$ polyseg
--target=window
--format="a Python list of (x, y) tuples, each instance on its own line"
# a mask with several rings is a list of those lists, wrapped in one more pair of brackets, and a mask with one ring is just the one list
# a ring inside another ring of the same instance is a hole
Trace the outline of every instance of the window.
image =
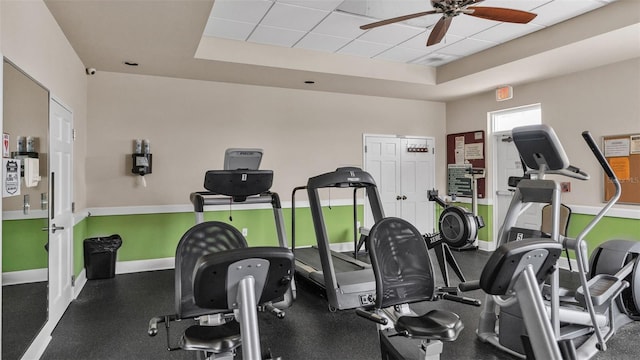
[(512, 130), (514, 127), (538, 124), (542, 123), (541, 118), (541, 105), (538, 104), (528, 106), (498, 111), (491, 113), (492, 128), (493, 132), (503, 132)]

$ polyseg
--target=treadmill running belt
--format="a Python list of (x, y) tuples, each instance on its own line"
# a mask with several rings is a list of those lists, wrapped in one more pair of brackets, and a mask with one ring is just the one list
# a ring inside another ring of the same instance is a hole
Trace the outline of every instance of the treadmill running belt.
[[(322, 270), (321, 262), (318, 249), (313, 247), (309, 247), (307, 248), (296, 248), (294, 253), (296, 259), (318, 270)], [(362, 269), (362, 267), (352, 263), (346, 261), (334, 256), (332, 256), (333, 265), (336, 273), (347, 272), (358, 270)]]

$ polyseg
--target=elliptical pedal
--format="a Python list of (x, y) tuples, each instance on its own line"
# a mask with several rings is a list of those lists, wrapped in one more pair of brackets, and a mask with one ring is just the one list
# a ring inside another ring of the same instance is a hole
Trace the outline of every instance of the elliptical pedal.
[[(594, 306), (599, 306), (609, 302), (612, 298), (616, 296), (623, 290), (629, 286), (628, 282), (620, 279), (615, 276), (607, 274), (598, 274), (588, 281), (587, 283), (592, 301)], [(584, 307), (585, 301), (584, 295), (585, 296), (583, 287), (581, 287), (576, 290), (576, 298)]]

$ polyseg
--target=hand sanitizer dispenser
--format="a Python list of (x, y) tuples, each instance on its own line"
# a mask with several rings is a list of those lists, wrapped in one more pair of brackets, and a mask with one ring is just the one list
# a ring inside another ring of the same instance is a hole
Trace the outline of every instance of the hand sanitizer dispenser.
[(41, 180), (41, 176), (39, 174), (39, 158), (30, 158), (28, 157), (23, 159), (24, 167), (24, 180), (26, 188), (37, 187), (40, 180)]
[(140, 140), (135, 140), (135, 151), (132, 155), (132, 174), (143, 176), (152, 173), (152, 155), (150, 152), (150, 145), (149, 140), (146, 139), (142, 141)]

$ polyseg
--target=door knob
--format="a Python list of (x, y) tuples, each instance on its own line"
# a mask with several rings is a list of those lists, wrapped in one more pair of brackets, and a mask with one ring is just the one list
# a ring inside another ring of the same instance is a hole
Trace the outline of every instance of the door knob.
[(401, 200), (402, 198), (399, 194), (396, 198), (396, 200)]
[(44, 227), (40, 230), (45, 231), (49, 231), (49, 230), (53, 233), (54, 233), (59, 230), (63, 230), (66, 229), (62, 226), (57, 226), (54, 224), (53, 223), (51, 227)]
[(407, 196), (403, 195), (402, 198), (402, 200), (406, 200), (407, 198)]

